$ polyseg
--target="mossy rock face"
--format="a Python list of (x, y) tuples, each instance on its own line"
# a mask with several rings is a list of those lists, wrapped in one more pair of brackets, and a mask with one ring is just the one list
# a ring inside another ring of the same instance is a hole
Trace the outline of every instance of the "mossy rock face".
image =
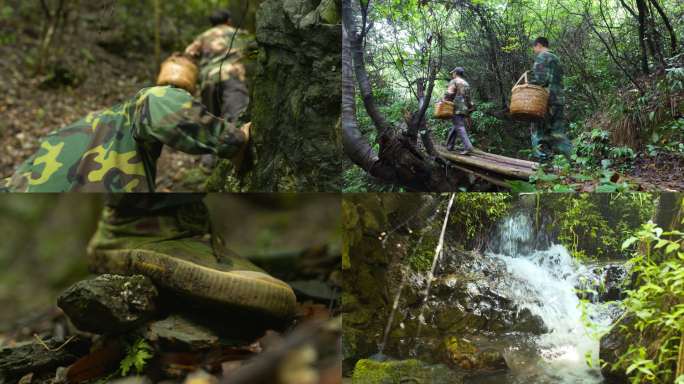
[[(255, 37), (259, 47), (252, 93), (247, 111), (240, 118), (241, 122), (251, 121), (249, 152), (239, 173), (226, 166), (218, 166), (205, 186), (208, 192), (337, 192), (342, 190), (341, 145), (341, 7), (340, 0), (327, 0), (319, 2), (311, 0), (268, 0), (262, 3), (256, 15), (256, 30)], [(229, 163), (226, 159), (219, 163)]]
[(356, 364), (352, 381), (355, 384), (393, 384), (407, 382), (412, 382), (436, 384), (446, 384), (450, 383), (457, 384), (462, 382), (459, 374), (452, 371), (443, 364), (429, 365), (419, 360), (389, 361), (391, 362), (382, 363), (364, 359), (360, 361)]
[(481, 350), (468, 341), (464, 339), (456, 337), (446, 337), (432, 352), (436, 360), (445, 364), (451, 368), (457, 368), (464, 371), (470, 371), (474, 372), (481, 371), (498, 371), (507, 369), (507, 365), (504, 358), (501, 353), (493, 349)]

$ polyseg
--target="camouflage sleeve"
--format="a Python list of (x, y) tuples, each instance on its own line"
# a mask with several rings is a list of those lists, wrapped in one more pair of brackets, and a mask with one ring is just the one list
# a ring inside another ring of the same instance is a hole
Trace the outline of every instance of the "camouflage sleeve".
[(202, 42), (199, 36), (195, 41), (187, 47), (183, 54), (183, 56), (187, 58), (191, 61), (196, 64), (201, 57), (201, 52)]
[(547, 87), (549, 79), (549, 70), (546, 65), (544, 61), (538, 55), (534, 62), (534, 69), (530, 77), (529, 84), (535, 85), (543, 87)]
[(457, 86), (455, 82), (450, 82), (448, 85), (447, 91), (445, 95), (445, 99), (449, 101), (453, 101), (456, 95), (457, 90)]
[(472, 101), (470, 87), (468, 86), (469, 87), (465, 87), (465, 95), (468, 106), (469, 115), (474, 109), (474, 105)]
[(195, 101), (187, 91), (169, 86), (146, 88), (138, 93), (135, 103), (135, 122), (132, 128), (132, 134), (135, 139), (154, 143), (160, 142), (180, 151), (190, 154), (215, 154), (222, 158), (231, 158), (240, 150), (246, 138), (245, 134), (234, 125), (207, 112), (204, 105)]

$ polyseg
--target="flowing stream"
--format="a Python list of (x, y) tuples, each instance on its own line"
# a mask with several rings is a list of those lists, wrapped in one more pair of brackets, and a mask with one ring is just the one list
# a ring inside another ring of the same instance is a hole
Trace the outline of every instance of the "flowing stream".
[[(603, 381), (599, 366), (595, 364), (593, 369), (587, 365), (585, 356), (589, 352), (593, 362), (598, 359), (599, 341), (590, 336), (594, 331), (584, 326), (581, 320), (582, 312), (579, 299), (574, 289), (579, 286), (579, 279), (586, 274), (587, 268), (576, 264), (564, 246), (556, 244), (556, 236), (548, 226), (552, 223), (552, 217), (528, 208), (513, 211), (498, 222), (492, 234), (486, 256), (491, 259), (498, 259), (506, 265), (507, 284), (498, 286), (498, 290), (516, 303), (519, 312), (526, 310), (542, 319), (549, 332), (539, 335), (520, 332), (509, 332), (502, 335), (487, 335), (486, 331), (464, 336), (481, 348), (495, 348), (503, 354), (509, 367), (508, 371), (471, 377), (464, 380), (471, 383), (504, 384), (516, 383), (563, 384), (597, 384)], [(404, 358), (425, 356), (434, 345), (436, 337), (416, 337), (408, 343), (403, 340), (392, 346), (388, 345), (388, 351), (403, 351)], [(588, 304), (590, 322), (598, 329), (607, 329), (615, 315), (615, 305), (601, 309), (601, 303)]]
[[(497, 378), (492, 377), (472, 382), (503, 383), (600, 383), (603, 379), (597, 365), (592, 370), (586, 363), (585, 354), (591, 352), (592, 361), (598, 360), (599, 342), (588, 335), (594, 332), (582, 325), (580, 301), (573, 289), (577, 286), (580, 278), (587, 271), (584, 266), (577, 266), (564, 246), (554, 243), (553, 235), (545, 229), (551, 222), (551, 218), (540, 214), (538, 222), (526, 212), (516, 212), (502, 219), (492, 236), (492, 251), (486, 256), (499, 259), (505, 263), (510, 277), (508, 286), (499, 287), (507, 296), (516, 302), (519, 310), (527, 309), (534, 315), (540, 316), (550, 332), (537, 336), (514, 333), (490, 339), (489, 343), (504, 355), (511, 371)], [(600, 304), (592, 304), (588, 306), (591, 322), (599, 328), (605, 329), (611, 325), (612, 308), (599, 309)]]

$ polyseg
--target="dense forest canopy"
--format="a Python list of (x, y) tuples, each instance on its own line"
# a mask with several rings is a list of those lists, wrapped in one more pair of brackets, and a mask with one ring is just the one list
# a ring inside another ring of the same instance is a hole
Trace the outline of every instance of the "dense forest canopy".
[[(528, 125), (511, 120), (508, 110), (512, 88), (524, 72), (532, 69), (533, 58), (532, 41), (539, 36), (548, 37), (551, 51), (559, 57), (564, 67), (566, 133), (573, 142), (578, 163), (584, 167), (599, 166), (602, 159), (632, 156), (642, 150), (667, 149), (681, 154), (682, 122), (682, 82), (684, 78), (681, 41), (684, 30), (684, 4), (680, 1), (638, 0), (561, 0), (521, 1), (482, 0), (462, 1), (345, 1), (349, 14), (346, 25), (350, 40), (359, 89), (355, 104), (359, 129), (368, 146), (386, 156), (381, 138), (387, 127), (381, 125), (373, 113), (383, 113), (388, 125), (399, 124), (403, 116), (402, 107), (428, 117), (428, 129), (432, 131), (436, 142), (444, 140), (452, 122), (431, 119), (433, 102), (445, 93), (453, 67), (462, 66), (478, 110), (473, 113), (469, 134), (476, 147), (488, 152), (525, 159), (531, 155)], [(358, 60), (360, 53), (377, 110), (365, 103), (370, 96), (363, 88)], [(418, 121), (412, 125), (407, 122), (409, 137), (423, 131)], [(366, 170), (357, 153), (351, 150), (350, 159)], [(421, 111), (421, 88), (425, 88), (426, 111)], [(348, 187), (354, 184), (355, 173), (347, 170)], [(351, 140), (350, 147), (360, 143)]]

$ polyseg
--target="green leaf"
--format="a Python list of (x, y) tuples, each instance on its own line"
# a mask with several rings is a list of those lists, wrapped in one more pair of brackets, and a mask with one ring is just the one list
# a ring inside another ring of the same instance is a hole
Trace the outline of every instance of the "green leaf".
[(669, 242), (669, 240), (658, 240), (660, 241), (656, 244), (654, 248), (660, 248), (666, 244), (670, 243)]
[(605, 160), (601, 160), (601, 164), (604, 169), (611, 165), (611, 161), (608, 159), (603, 159)]
[(577, 192), (573, 189), (565, 185), (563, 185), (557, 184), (559, 185), (555, 185), (553, 189), (554, 192), (563, 193), (575, 193)]
[(652, 315), (649, 311), (645, 310), (641, 310), (643, 311), (637, 311), (635, 314), (639, 317), (646, 321), (648, 321), (650, 318), (651, 320)]
[(614, 192), (617, 190), (616, 186), (610, 185), (601, 185), (594, 190), (594, 192), (607, 192), (609, 193)]
[(554, 174), (546, 174), (538, 177), (538, 180), (546, 181), (557, 180), (558, 178), (559, 177)]
[(539, 192), (534, 185), (530, 184), (530, 183), (518, 180), (505, 180), (506, 183), (510, 184), (512, 188), (510, 193), (537, 193)]
[(592, 177), (584, 175), (578, 174), (577, 175), (573, 175), (569, 176), (571, 177), (578, 180), (587, 181), (592, 181), (593, 179)]
[(679, 248), (680, 246), (680, 244), (678, 243), (671, 243), (666, 249), (666, 253), (669, 253)]
[(587, 364), (590, 368), (591, 369), (593, 369), (593, 363), (591, 358), (592, 352), (590, 349), (585, 355), (585, 359)]
[(639, 240), (635, 237), (631, 237), (629, 238), (623, 242), (622, 247), (621, 249), (625, 249), (635, 242), (637, 240)]

